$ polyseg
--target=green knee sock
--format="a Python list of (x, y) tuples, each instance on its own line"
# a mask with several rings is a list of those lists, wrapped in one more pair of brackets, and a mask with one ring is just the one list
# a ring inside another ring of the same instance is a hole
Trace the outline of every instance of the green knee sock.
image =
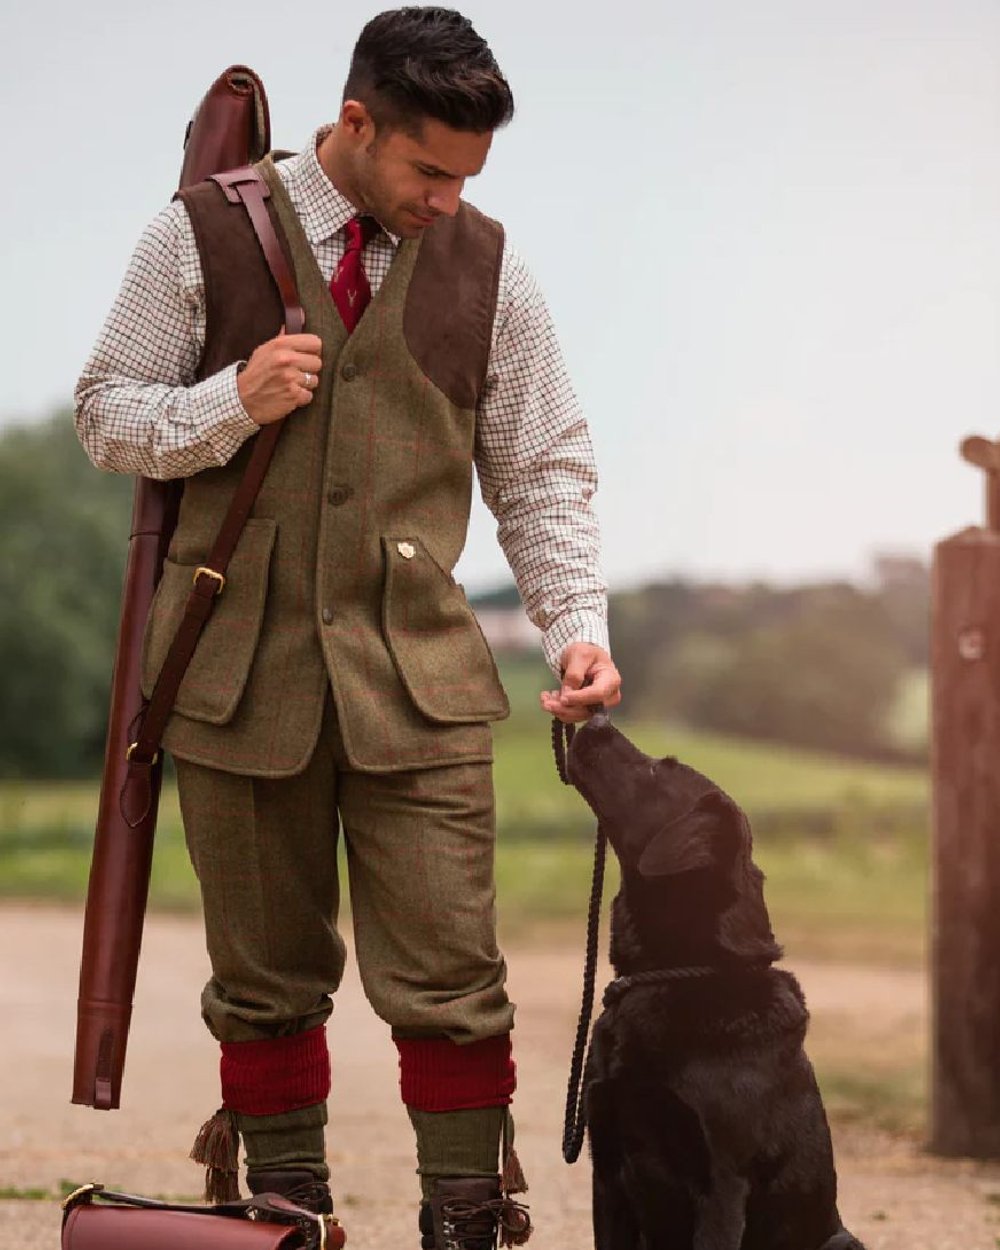
[(282, 1169), (311, 1171), (319, 1181), (328, 1181), (330, 1173), (326, 1162), (324, 1126), (327, 1122), (327, 1105), (323, 1102), (309, 1107), (274, 1115), (248, 1115), (240, 1113), (236, 1116), (238, 1129), (243, 1139), (247, 1169), (277, 1170)]
[(423, 1198), (429, 1201), (433, 1179), (445, 1176), (496, 1176), (499, 1172), (499, 1155), (504, 1122), (509, 1113), (506, 1107), (486, 1108), (441, 1112), (426, 1112), (407, 1107), (407, 1111), (416, 1135), (418, 1166)]

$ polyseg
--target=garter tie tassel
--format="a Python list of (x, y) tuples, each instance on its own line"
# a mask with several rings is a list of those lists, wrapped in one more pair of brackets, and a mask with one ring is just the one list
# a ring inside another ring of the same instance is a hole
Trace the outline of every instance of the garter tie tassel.
[(235, 1116), (225, 1108), (221, 1108), (200, 1128), (190, 1154), (191, 1160), (206, 1167), (205, 1200), (211, 1204), (232, 1202), (239, 1200), (238, 1171), (239, 1137)]

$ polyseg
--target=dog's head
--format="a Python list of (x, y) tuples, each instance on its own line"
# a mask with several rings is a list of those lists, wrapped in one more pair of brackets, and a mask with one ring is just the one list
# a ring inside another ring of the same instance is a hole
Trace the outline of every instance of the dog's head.
[(575, 736), (568, 755), (569, 777), (593, 809), (621, 863), (624, 888), (617, 904), (617, 954), (633, 964), (635, 957), (664, 966), (692, 963), (763, 962), (779, 958), (763, 898), (763, 875), (751, 860), (751, 832), (746, 816), (727, 794), (702, 774), (670, 757), (658, 761), (645, 754), (614, 728), (606, 715), (598, 712)]

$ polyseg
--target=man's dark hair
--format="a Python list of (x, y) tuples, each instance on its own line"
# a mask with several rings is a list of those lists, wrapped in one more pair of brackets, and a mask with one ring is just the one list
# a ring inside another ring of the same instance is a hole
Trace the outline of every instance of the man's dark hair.
[(454, 10), (430, 6), (401, 8), (379, 14), (365, 25), (355, 47), (343, 99), (357, 99), (368, 107), (378, 127), (386, 126), (418, 131), (422, 118), (431, 117), (459, 130), (486, 134), (508, 123), (514, 112), (513, 95), (486, 42), (479, 36), (468, 19)]

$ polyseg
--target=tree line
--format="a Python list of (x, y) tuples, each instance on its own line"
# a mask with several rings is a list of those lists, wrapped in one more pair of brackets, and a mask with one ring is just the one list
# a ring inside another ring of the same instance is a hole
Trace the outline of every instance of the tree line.
[[(695, 726), (877, 758), (905, 754), (888, 722), (905, 675), (927, 665), (927, 572), (918, 560), (885, 560), (870, 588), (842, 582), (793, 587), (708, 585), (678, 578), (611, 596), (612, 645), (628, 692), (630, 714), (679, 720)], [(0, 439), (0, 778), (51, 778), (93, 775), (100, 768), (132, 494), (132, 479), (94, 471), (78, 444), (68, 411), (46, 422), (7, 428)], [(510, 597), (509, 591), (489, 597), (494, 604)]]
[(917, 559), (885, 558), (876, 562), (871, 586), (835, 581), (790, 587), (707, 585), (678, 579), (613, 597), (609, 610), (614, 650), (626, 688), (632, 691), (638, 714), (669, 718), (708, 729), (872, 759), (922, 759), (921, 725), (900, 727), (895, 716), (907, 680), (928, 666), (929, 577), (926, 566)]

